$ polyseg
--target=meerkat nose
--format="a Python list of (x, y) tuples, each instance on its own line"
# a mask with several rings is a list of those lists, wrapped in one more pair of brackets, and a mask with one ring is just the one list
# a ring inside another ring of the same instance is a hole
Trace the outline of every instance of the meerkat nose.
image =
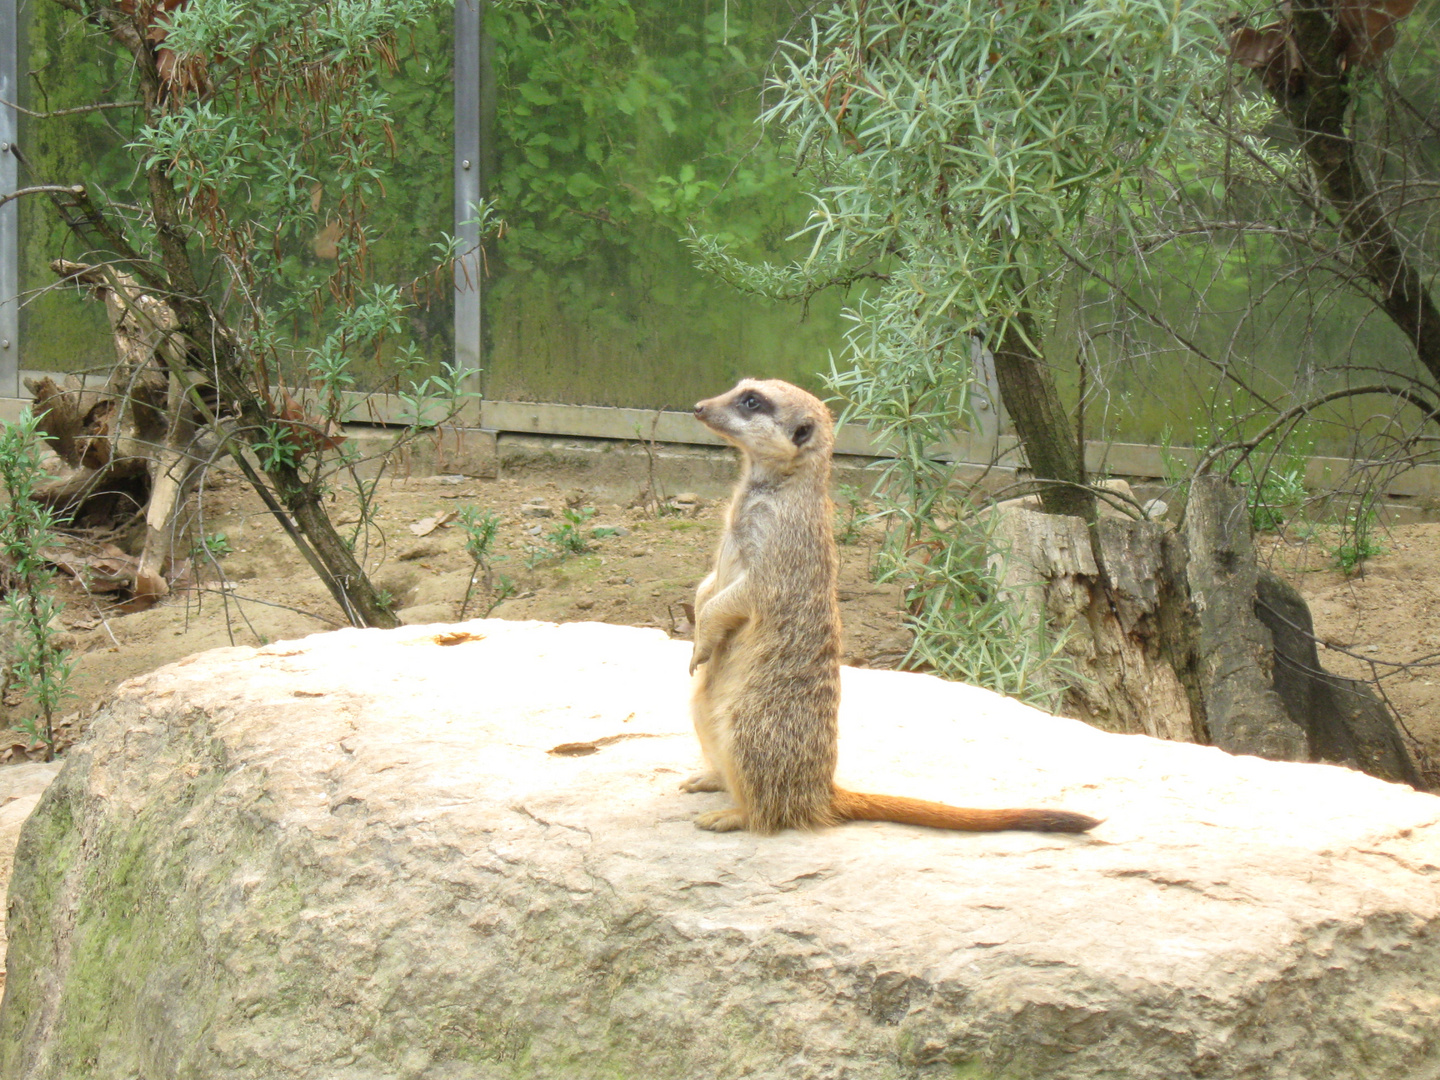
[(698, 402), (694, 407), (693, 412), (698, 417), (703, 416), (705, 408), (705, 402)]

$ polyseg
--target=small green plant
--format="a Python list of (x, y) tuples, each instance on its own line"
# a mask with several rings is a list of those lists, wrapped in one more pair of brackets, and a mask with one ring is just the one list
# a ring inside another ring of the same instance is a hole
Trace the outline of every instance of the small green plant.
[(593, 507), (574, 508), (568, 507), (562, 511), (562, 523), (545, 537), (561, 558), (573, 554), (584, 554), (590, 552), (592, 540), (614, 535), (619, 531), (612, 527), (585, 528), (585, 524), (597, 513)]
[(0, 482), (9, 501), (8, 513), (0, 514), (0, 556), (8, 566), (9, 587), (0, 614), (14, 653), (9, 672), (35, 703), (37, 714), (14, 725), (19, 732), (45, 745), (46, 760), (52, 759), (55, 751), (54, 716), (63, 700), (72, 694), (68, 686), (75, 662), (57, 642), (55, 622), (62, 606), (55, 596), (54, 573), (43, 558), (42, 549), (55, 541), (53, 513), (34, 498), (36, 478), (43, 475), (40, 463), (40, 439), (35, 416), (27, 409), (16, 423), (0, 422)]
[[(1301, 432), (1291, 431), (1281, 443), (1273, 437), (1265, 440), (1244, 456), (1239, 449), (1227, 450), (1216, 458), (1211, 467), (1215, 472), (1227, 474), (1246, 491), (1252, 527), (1256, 532), (1279, 532), (1297, 515), (1308, 497), (1305, 481), (1307, 459), (1314, 443)], [(1229, 444), (1238, 424), (1230, 408), (1223, 408), (1213, 416), (1198, 416), (1193, 419), (1194, 445), (1198, 448)], [(1166, 481), (1170, 486), (1185, 488), (1189, 481), (1192, 464), (1176, 454), (1172, 445), (1173, 434), (1168, 425), (1161, 433), (1160, 453)]]
[(1068, 689), (1081, 685), (1083, 679), (1066, 653), (1067, 633), (1051, 633), (1042, 614), (1022, 597), (1014, 595), (1003, 584), (1003, 551), (998, 550), (993, 532), (999, 517), (993, 513), (975, 514), (968, 506), (957, 506), (937, 517), (947, 522), (942, 528), (925, 519), (907, 523), (909, 528), (893, 528), (877, 560), (876, 582), (896, 582), (904, 588), (908, 624), (916, 636), (902, 666), (911, 670), (929, 670), (943, 677), (985, 687), (1053, 712), (1061, 706)]
[(300, 458), (298, 449), (292, 440), (288, 429), (278, 423), (268, 423), (261, 428), (251, 444), (262, 470), (270, 471), (282, 468), (298, 468)]
[(835, 538), (838, 544), (849, 545), (856, 543), (860, 538), (862, 528), (866, 521), (863, 511), (863, 496), (853, 485), (841, 484), (836, 489)]
[(1374, 529), (1378, 518), (1372, 502), (1363, 500), (1349, 510), (1341, 527), (1341, 537), (1338, 545), (1330, 549), (1330, 553), (1337, 567), (1347, 576), (1361, 567), (1366, 559), (1383, 554), (1385, 549), (1374, 537)]
[(1307, 494), (1304, 481), (1304, 460), (1277, 463), (1266, 469), (1257, 478), (1252, 470), (1249, 482), (1245, 484), (1253, 529), (1259, 532), (1278, 532), (1303, 507)]
[(219, 532), (203, 537), (196, 543), (195, 555), (204, 554), (215, 560), (223, 559), (233, 553), (233, 548), (224, 532)]
[(477, 581), (482, 579), (490, 592), (498, 594), (486, 611), (486, 615), (515, 590), (511, 579), (501, 576), (499, 590), (495, 587), (491, 562), (493, 545), (499, 531), (500, 517), (492, 510), (480, 511), (471, 505), (461, 509), (457, 520), (465, 536), (464, 547), (474, 564), (460, 612), (460, 618), (463, 619)]
[(543, 544), (532, 544), (527, 546), (524, 561), (526, 569), (533, 570), (549, 561), (562, 557), (561, 553)]
[(512, 579), (508, 575), (500, 574), (492, 593), (492, 597), (482, 617), (488, 617), (493, 611), (497, 607), (517, 591), (517, 587)]

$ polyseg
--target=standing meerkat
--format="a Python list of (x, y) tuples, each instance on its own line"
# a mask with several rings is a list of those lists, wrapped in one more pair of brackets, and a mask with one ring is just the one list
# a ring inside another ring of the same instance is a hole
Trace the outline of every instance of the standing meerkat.
[(814, 828), (851, 820), (879, 820), (966, 831), (1028, 830), (1083, 833), (1100, 821), (1074, 812), (1037, 809), (966, 809), (911, 798), (857, 793), (835, 787), (841, 624), (837, 593), (838, 554), (834, 541), (829, 486), (834, 433), (829, 411), (818, 398), (786, 382), (742, 380), (732, 391), (696, 404), (695, 417), (742, 453), (741, 475), (728, 510), (713, 570), (698, 586), (695, 607), (693, 718), (710, 771), (692, 777), (681, 786), (686, 792), (729, 791), (735, 806), (698, 815), (696, 826), (713, 831), (750, 830), (768, 835), (784, 828)]

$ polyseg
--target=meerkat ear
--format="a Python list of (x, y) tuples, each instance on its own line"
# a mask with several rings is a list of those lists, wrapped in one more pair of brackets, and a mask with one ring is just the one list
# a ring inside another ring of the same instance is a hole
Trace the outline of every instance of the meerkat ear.
[(808, 421), (798, 426), (792, 434), (792, 441), (798, 447), (803, 446), (813, 436), (814, 425)]

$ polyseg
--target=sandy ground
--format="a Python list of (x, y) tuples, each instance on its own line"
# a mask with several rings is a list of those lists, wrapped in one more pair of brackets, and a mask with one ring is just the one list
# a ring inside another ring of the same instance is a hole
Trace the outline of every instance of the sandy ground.
[(1320, 647), (1320, 663), (1330, 671), (1355, 679), (1374, 680), (1408, 730), (1424, 746), (1432, 761), (1440, 761), (1440, 524), (1424, 523), (1397, 526), (1376, 535), (1384, 553), (1367, 560), (1356, 574), (1340, 573), (1329, 551), (1339, 542), (1335, 533), (1324, 531), (1302, 543), (1261, 542), (1262, 558), (1297, 587), (1310, 606)]

